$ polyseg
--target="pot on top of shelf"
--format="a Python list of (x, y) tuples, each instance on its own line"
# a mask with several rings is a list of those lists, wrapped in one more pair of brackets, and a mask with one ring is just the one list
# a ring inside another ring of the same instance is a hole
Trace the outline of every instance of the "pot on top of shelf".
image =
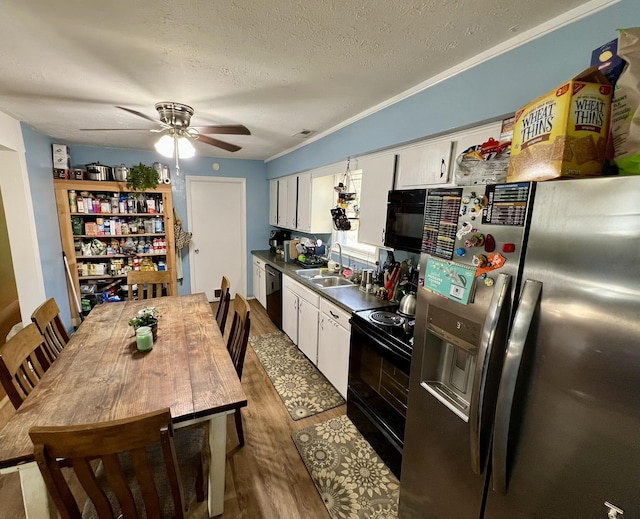
[(127, 188), (134, 191), (134, 196), (137, 198), (141, 192), (151, 189), (155, 189), (159, 183), (159, 176), (157, 171), (152, 167), (140, 163), (130, 168), (127, 179)]
[(119, 166), (113, 167), (112, 170), (114, 180), (123, 182), (128, 180), (130, 170), (126, 167), (124, 163)]

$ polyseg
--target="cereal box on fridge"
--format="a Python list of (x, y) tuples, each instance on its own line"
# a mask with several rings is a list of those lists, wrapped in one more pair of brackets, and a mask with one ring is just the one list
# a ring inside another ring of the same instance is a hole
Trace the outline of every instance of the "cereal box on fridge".
[(595, 67), (591, 67), (555, 90), (539, 98), (516, 112), (508, 175), (508, 181), (543, 180), (565, 177), (597, 176), (601, 174), (609, 130), (612, 92), (613, 88), (605, 76)]

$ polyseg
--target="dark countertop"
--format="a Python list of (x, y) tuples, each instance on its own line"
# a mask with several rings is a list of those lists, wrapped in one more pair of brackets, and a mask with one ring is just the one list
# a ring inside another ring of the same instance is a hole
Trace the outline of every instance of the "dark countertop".
[(384, 307), (392, 305), (387, 301), (378, 300), (374, 295), (362, 292), (357, 285), (351, 286), (335, 287), (328, 289), (321, 289), (304, 278), (294, 272), (303, 268), (292, 263), (287, 263), (280, 257), (268, 250), (255, 250), (250, 253), (257, 257), (316, 293), (340, 307), (349, 313), (353, 311)]

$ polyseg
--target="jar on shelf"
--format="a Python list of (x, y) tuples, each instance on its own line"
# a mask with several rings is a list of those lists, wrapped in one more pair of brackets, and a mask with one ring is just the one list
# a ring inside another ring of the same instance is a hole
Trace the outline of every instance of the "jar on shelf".
[(71, 221), (72, 225), (72, 231), (73, 235), (82, 235), (84, 231), (84, 224), (83, 220), (79, 217), (72, 217)]
[(70, 190), (68, 195), (69, 197), (69, 202), (70, 212), (74, 213), (78, 212), (77, 199), (77, 195), (75, 190)]

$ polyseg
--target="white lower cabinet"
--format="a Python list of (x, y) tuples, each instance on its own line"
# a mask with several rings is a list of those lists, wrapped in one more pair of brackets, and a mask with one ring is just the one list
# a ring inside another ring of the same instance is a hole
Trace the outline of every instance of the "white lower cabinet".
[(318, 346), (318, 332), (319, 310), (317, 306), (315, 306), (301, 297), (298, 298), (298, 312), (299, 316), (298, 325), (298, 348), (315, 364), (317, 364)]
[(350, 333), (349, 314), (325, 299), (321, 299), (320, 306), (320, 321), (318, 339), (318, 368), (335, 388), (339, 391), (346, 400), (347, 393), (350, 341)]
[(287, 276), (283, 276), (283, 295), (282, 324), (283, 330), (306, 356), (315, 364), (317, 364), (318, 346), (318, 329), (319, 305), (320, 297), (315, 293)]
[(255, 298), (259, 301), (262, 306), (266, 309), (266, 278), (265, 265), (264, 261), (253, 255), (253, 293)]

